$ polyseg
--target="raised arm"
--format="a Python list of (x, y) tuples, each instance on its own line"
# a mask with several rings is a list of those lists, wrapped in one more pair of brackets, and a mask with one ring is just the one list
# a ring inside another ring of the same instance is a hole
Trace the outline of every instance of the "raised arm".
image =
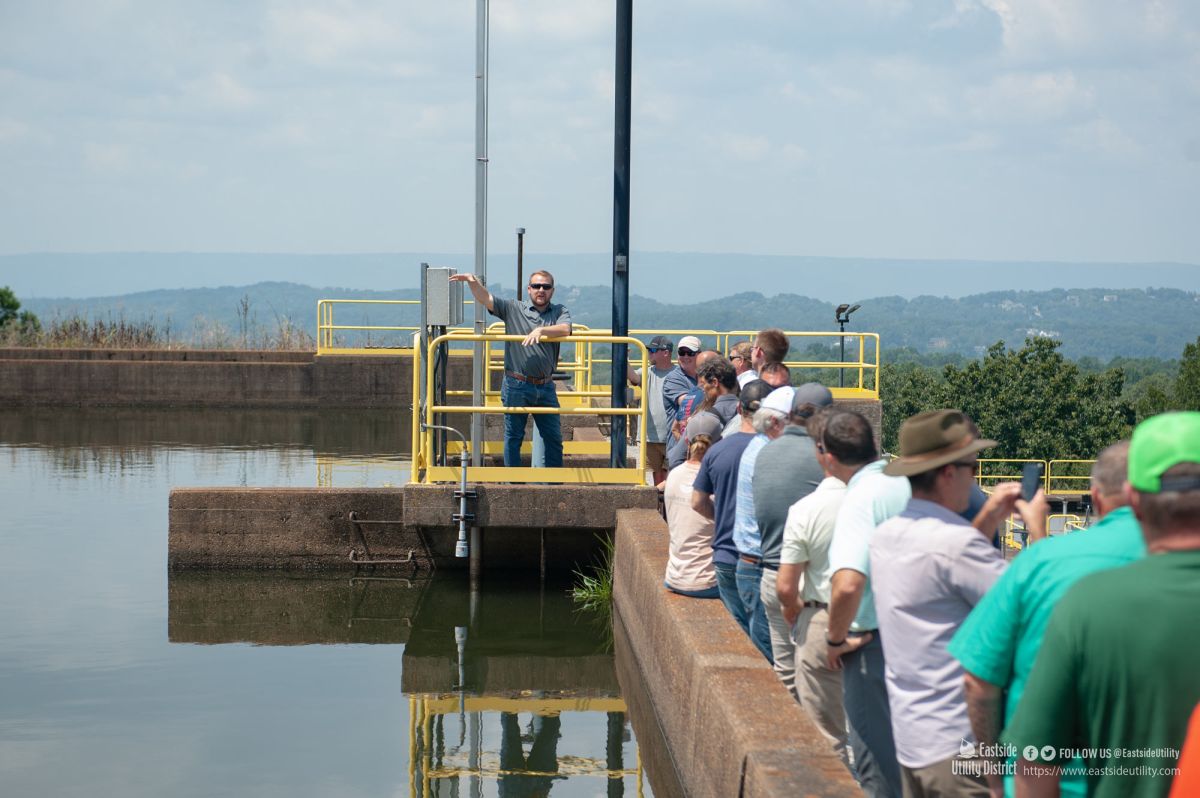
[(464, 274), (455, 274), (448, 279), (451, 281), (462, 282), (466, 282), (476, 302), (480, 303), (490, 312), (494, 312), (494, 302), (491, 294), (479, 280), (475, 274), (466, 273)]

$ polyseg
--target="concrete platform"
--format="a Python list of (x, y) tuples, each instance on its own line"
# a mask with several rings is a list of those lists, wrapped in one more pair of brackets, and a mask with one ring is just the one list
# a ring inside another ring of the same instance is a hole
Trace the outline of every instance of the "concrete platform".
[[(348, 552), (362, 547), (349, 517), (352, 511), (362, 520), (390, 522), (363, 527), (363, 535), (374, 558), (399, 559), (413, 552), (415, 564), (372, 567), (399, 570), (466, 567), (466, 560), (453, 557), (457, 530), (450, 517), (459, 510), (452, 485), (409, 485), (396, 488), (187, 488), (171, 491), (168, 516), (168, 564), (171, 569), (202, 568), (231, 569), (355, 569)], [(499, 568), (539, 568), (544, 560), (547, 568), (570, 570), (592, 561), (616, 525), (616, 512), (623, 508), (656, 508), (658, 492), (650, 487), (619, 486), (479, 485), (472, 510), (482, 531), (484, 570)]]
[[(662, 584), (667, 558), (668, 527), (656, 512), (628, 509), (617, 514), (614, 602), (618, 626), (618, 676), (623, 673), (620, 663), (632, 661), (648, 695), (676, 772), (688, 796), (735, 796), (760, 797), (791, 795), (853, 796), (862, 794), (852, 776), (719, 601), (686, 598), (666, 591)], [(628, 652), (620, 651), (627, 641)]]

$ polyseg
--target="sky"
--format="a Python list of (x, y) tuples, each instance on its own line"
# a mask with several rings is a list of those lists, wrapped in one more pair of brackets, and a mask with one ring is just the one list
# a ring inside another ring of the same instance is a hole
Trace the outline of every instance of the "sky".
[[(636, 251), (882, 258), (1047, 261), (1200, 262), (1200, 4), (1183, 0), (951, 0), (947, 2), (760, 0), (659, 0), (634, 6), (631, 247)], [(470, 253), (474, 237), (475, 2), (464, 0), (174, 2), (170, 0), (0, 0), (0, 253), (85, 252)], [(527, 253), (605, 253), (612, 249), (614, 3), (595, 0), (493, 0), (490, 5), (489, 250), (513, 252), (517, 225), (527, 228)]]

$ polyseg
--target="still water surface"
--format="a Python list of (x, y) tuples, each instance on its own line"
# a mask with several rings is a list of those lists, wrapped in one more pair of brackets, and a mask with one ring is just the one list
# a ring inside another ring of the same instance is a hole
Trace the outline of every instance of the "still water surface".
[(377, 579), (378, 574), (167, 573), (167, 497), (172, 486), (308, 486), (331, 478), (338, 485), (377, 485), (403, 482), (404, 418), (394, 414), (251, 411), (0, 410), (0, 787), (2, 796), (311, 796), (503, 795), (606, 796), (651, 794), (613, 670), (609, 621), (575, 610), (562, 584), (540, 585), (534, 575), (489, 580), (474, 597), (456, 573), (429, 579)]

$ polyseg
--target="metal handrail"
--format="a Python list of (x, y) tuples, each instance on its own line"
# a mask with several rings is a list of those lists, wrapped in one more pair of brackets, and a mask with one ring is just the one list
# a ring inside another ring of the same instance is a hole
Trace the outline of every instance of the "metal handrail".
[[(424, 396), (424, 402), (414, 402), (414, 442), (412, 482), (434, 482), (435, 470), (429, 454), (433, 451), (433, 434), (430, 428), (436, 414), (500, 414), (517, 413), (566, 415), (633, 416), (638, 417), (638, 440), (646, 440), (646, 408), (573, 407), (508, 407), (492, 405), (438, 405), (434, 403), (436, 374), (433, 369), (422, 369), (422, 361), (432, 364), (438, 347), (449, 342), (484, 342), (486, 352), (494, 342), (521, 342), (526, 336), (493, 334), (467, 334), (458, 331), (439, 336), (430, 341), (424, 353), (414, 351), (414, 396)], [(628, 468), (546, 468), (474, 467), (468, 470), (471, 481), (540, 482), (550, 481), (571, 482), (614, 482), (645, 484), (645, 447), (639, 447), (636, 474), (631, 478)], [(548, 343), (602, 342), (636, 346), (641, 352), (640, 362), (643, 369), (648, 369), (649, 363), (645, 344), (633, 337), (588, 334), (543, 339)], [(425, 381), (423, 392), (420, 383), (422, 370)], [(420, 415), (423, 406), (424, 418)]]

